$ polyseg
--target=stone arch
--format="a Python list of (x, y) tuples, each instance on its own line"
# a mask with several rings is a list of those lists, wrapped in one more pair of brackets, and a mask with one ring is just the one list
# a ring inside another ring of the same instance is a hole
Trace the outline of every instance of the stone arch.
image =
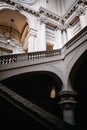
[[(70, 77), (75, 77), (74, 76), (74, 71), (73, 73), (74, 66), (76, 68), (75, 66), (78, 66), (75, 64), (79, 62), (78, 61), (82, 55), (86, 53), (87, 51), (87, 47), (86, 42), (76, 53), (69, 65), (68, 67), (67, 74), (67, 83), (68, 89), (73, 90), (73, 85), (71, 79), (74, 79)], [(73, 76), (72, 76), (72, 75), (73, 75)]]
[[(1, 73), (0, 81), (1, 79), (1, 81), (10, 77), (24, 73), (28, 73), (27, 72), (29, 73), (30, 72), (34, 73), (32, 72), (49, 72), (56, 75), (58, 78), (59, 76), (59, 80), (62, 85), (63, 83), (63, 75), (61, 71), (57, 68), (53, 66), (49, 65), (50, 66), (46, 65), (43, 65), (39, 66), (39, 64), (36, 68), (36, 66), (28, 66), (27, 68), (27, 66), (20, 68), (19, 67), (15, 69), (13, 69), (9, 71), (9, 69)], [(7, 66), (6, 68), (8, 68)]]
[(30, 21), (26, 19), (28, 19), (25, 15), (25, 14), (21, 12), (23, 11), (18, 10), (14, 7), (10, 5), (11, 6), (7, 5), (5, 6), (4, 4), (3, 6), (0, 10), (0, 16), (1, 18), (3, 14), (3, 19), (0, 18), (1, 19), (0, 22), (0, 29), (1, 27), (0, 32), (1, 33), (3, 34), (2, 29), (4, 30), (4, 35), (6, 31), (6, 34), (9, 34), (10, 30), (11, 26), (10, 28), (11, 24), (11, 19), (15, 20), (14, 21), (12, 29), (13, 29), (12, 32), (13, 30), (12, 34), (12, 38), (17, 40), (21, 43), (23, 44), (24, 41), (28, 33), (29, 27), (29, 22), (26, 21)]
[[(57, 116), (61, 117), (62, 119), (62, 113), (59, 106), (58, 102), (59, 102), (58, 92), (60, 91), (62, 86), (62, 82), (60, 78), (54, 73), (49, 71), (30, 71), (32, 72), (28, 72), (13, 76), (6, 79), (1, 82), (6, 86), (19, 94), (24, 97), (31, 101), (37, 105), (54, 114)], [(56, 94), (57, 95), (53, 98), (50, 97), (50, 93), (53, 87), (55, 87)]]
[(85, 100), (87, 99), (87, 86), (86, 88), (87, 84), (87, 79), (86, 75), (87, 71), (87, 50), (83, 53), (82, 54), (76, 62), (72, 68), (70, 73), (69, 80), (70, 84), (77, 93), (77, 99), (76, 97), (77, 103), (75, 111), (75, 121), (76, 125), (80, 126), (82, 129), (87, 129), (87, 125), (86, 127), (87, 121), (87, 108)]
[[(78, 71), (81, 65), (86, 62), (87, 58), (87, 51), (83, 52), (79, 58), (78, 58), (76, 62), (73, 66), (70, 72), (69, 77), (69, 82), (73, 88), (73, 84), (74, 78), (76, 75), (76, 74)], [(75, 88), (74, 87), (74, 89), (75, 89)]]
[(71, 69), (69, 73), (68, 81), (68, 85), (71, 91), (72, 90), (73, 90), (77, 92), (77, 94), (76, 99), (77, 103), (76, 107), (74, 111), (75, 115), (75, 123), (76, 125), (81, 127), (83, 129), (87, 129), (87, 125), (86, 127), (87, 121), (87, 108), (85, 104), (85, 99), (87, 99), (87, 80), (86, 76), (87, 70), (87, 45), (85, 42), (85, 45), (81, 48), (79, 50), (77, 54), (76, 52), (75, 58), (74, 56), (73, 62), (70, 66)]

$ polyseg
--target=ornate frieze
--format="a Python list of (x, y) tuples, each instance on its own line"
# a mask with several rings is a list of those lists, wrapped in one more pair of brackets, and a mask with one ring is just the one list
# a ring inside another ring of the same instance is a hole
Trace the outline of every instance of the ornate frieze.
[[(48, 20), (48, 23), (52, 23), (50, 25), (54, 26), (52, 27), (57, 27), (57, 25), (60, 29), (64, 29), (66, 28), (66, 24), (70, 25), (69, 24), (72, 20), (73, 22), (74, 17), (76, 17), (76, 15), (84, 14), (84, 12), (83, 5), (85, 9), (85, 5), (87, 5), (87, 4), (86, 0), (82, 1), (84, 0), (79, 0), (75, 2), (75, 3), (72, 7), (72, 8), (68, 10), (66, 14), (62, 17), (54, 13), (53, 13), (50, 11), (42, 7), (39, 7), (41, 8), (37, 11), (33, 10), (35, 9), (29, 9), (31, 8), (24, 6), (25, 5), (21, 4), (21, 2), (27, 4), (32, 4), (36, 2), (36, 0), (18, 0), (20, 3), (14, 2), (10, 0), (2, 0), (0, 1), (6, 2), (6, 3), (11, 5), (15, 7), (15, 9), (19, 10), (20, 11), (22, 10), (33, 15), (35, 15), (35, 16), (40, 18), (41, 19), (41, 23), (43, 22), (47, 23)], [(42, 17), (42, 16), (44, 13), (45, 15)]]
[(10, 0), (0, 0), (15, 7), (15, 9), (19, 10), (20, 12), (22, 10), (33, 15), (38, 16), (40, 14), (38, 12), (32, 9), (26, 7), (16, 2), (14, 2)]

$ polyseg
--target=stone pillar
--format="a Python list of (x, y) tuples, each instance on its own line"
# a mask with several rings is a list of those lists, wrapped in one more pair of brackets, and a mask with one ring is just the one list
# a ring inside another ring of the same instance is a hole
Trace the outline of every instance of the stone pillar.
[(56, 27), (55, 34), (55, 43), (53, 49), (58, 49), (62, 48), (63, 44), (62, 42), (62, 38), (61, 29), (57, 28)]
[(40, 35), (41, 33), (40, 38), (40, 43), (41, 41), (40, 45), (41, 51), (46, 50), (46, 24), (45, 20), (41, 20), (40, 26), (41, 30), (41, 31)]
[(79, 16), (80, 20), (81, 27), (82, 29), (87, 25), (86, 20), (86, 16), (83, 14), (82, 14)]
[(63, 117), (64, 121), (70, 124), (75, 125), (74, 113), (74, 109), (76, 105), (77, 102), (75, 101), (76, 93), (77, 92), (71, 91), (63, 91), (59, 92), (59, 94), (61, 99), (59, 103), (60, 107), (63, 111)]
[(35, 44), (34, 40), (35, 42), (35, 37), (34, 30), (32, 29), (30, 29), (29, 36), (28, 48), (28, 52), (34, 52), (34, 45), (35, 47), (34, 42)]
[(82, 6), (84, 5), (80, 5), (78, 11), (80, 22), (82, 30), (86, 25), (87, 27), (87, 20), (86, 17), (87, 19), (86, 14), (86, 9)]
[(69, 41), (73, 36), (73, 31), (71, 26), (70, 25), (67, 29), (67, 40)]
[(63, 44), (64, 46), (66, 42), (67, 44), (67, 33), (66, 29), (64, 29), (62, 34), (63, 36)]

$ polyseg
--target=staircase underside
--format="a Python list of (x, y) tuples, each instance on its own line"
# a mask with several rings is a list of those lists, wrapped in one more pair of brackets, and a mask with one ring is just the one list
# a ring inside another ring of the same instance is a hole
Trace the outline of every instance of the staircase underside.
[(1, 118), (1, 126), (0, 124), (1, 129), (17, 129), (21, 128), (25, 130), (25, 129), (29, 128), (36, 129), (40, 129), (44, 130), (45, 129), (49, 130), (51, 129), (56, 130), (54, 129), (63, 130), (73, 130), (77, 129), (73, 126), (65, 122), (57, 117), (53, 115), (41, 108), (37, 106), (28, 100), (22, 97), (16, 93), (9, 89), (5, 86), (1, 84), (0, 85), (0, 99), (1, 99), (0, 103), (1, 113), (0, 112)]

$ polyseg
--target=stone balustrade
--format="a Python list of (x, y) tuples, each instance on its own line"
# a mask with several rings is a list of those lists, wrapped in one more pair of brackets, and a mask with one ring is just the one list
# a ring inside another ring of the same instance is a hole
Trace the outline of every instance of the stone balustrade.
[(60, 49), (47, 51), (41, 51), (28, 53), (14, 54), (10, 55), (6, 55), (0, 56), (0, 65), (7, 64), (12, 64), (10, 63), (25, 61), (39, 59), (44, 58), (51, 57), (59, 55), (63, 55), (62, 54), (65, 47), (65, 50), (68, 50), (68, 53), (70, 48), (70, 52), (72, 47), (72, 50), (77, 47), (81, 45), (80, 44), (84, 43), (85, 42), (86, 42), (85, 45), (87, 42), (86, 43), (87, 39), (87, 26), (83, 29), (75, 36), (68, 42), (67, 42), (65, 46), (64, 44), (64, 47)]
[(37, 59), (49, 57), (57, 55), (60, 55), (61, 53), (61, 51), (59, 50), (52, 50), (50, 51), (42, 51), (29, 53), (25, 54), (27, 53), (18, 54), (6, 55), (0, 56), (0, 64), (10, 64), (15, 62), (19, 62), (28, 60), (32, 60)]

